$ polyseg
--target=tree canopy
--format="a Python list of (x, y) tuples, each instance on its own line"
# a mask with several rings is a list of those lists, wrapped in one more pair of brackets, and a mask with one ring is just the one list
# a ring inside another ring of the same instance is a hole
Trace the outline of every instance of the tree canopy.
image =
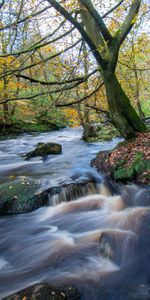
[[(47, 0), (40, 2), (39, 0), (31, 1), (22, 0), (18, 1), (10, 0), (1, 2), (0, 13), (1, 20), (0, 33), (0, 47), (1, 51), (0, 58), (0, 68), (1, 78), (0, 87), (2, 91), (0, 103), (3, 105), (3, 117), (6, 123), (17, 108), (16, 100), (23, 103), (27, 100), (31, 102), (35, 101), (40, 107), (40, 114), (45, 114), (46, 110), (56, 107), (62, 111), (62, 107), (67, 107), (74, 106), (78, 112), (79, 106), (94, 109), (107, 115), (111, 121), (118, 129), (125, 138), (134, 136), (135, 132), (147, 130), (141, 119), (142, 114), (138, 115), (132, 105), (136, 102), (139, 112), (140, 106), (139, 85), (142, 71), (149, 72), (148, 64), (143, 64), (139, 54), (137, 54), (137, 50), (133, 51), (133, 47), (138, 49), (138, 44), (143, 32), (142, 25), (149, 9), (146, 1), (135, 0), (121, 1), (116, 2), (112, 1), (108, 1), (107, 3), (87, 0), (73, 1), (63, 1)], [(125, 84), (126, 79), (123, 78), (123, 72), (125, 77), (128, 76), (125, 72), (126, 65), (129, 70), (134, 71), (135, 84), (133, 94)], [(137, 38), (131, 41), (131, 35), (130, 33), (132, 28), (137, 31)], [(132, 59), (126, 59), (130, 52), (132, 48)], [(142, 45), (143, 50), (146, 46)], [(122, 67), (123, 71), (119, 72)], [(144, 82), (146, 78), (144, 74)]]

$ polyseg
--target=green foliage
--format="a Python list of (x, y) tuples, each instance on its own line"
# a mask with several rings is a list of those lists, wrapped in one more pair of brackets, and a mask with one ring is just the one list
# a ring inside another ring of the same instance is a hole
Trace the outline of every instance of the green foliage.
[(150, 161), (146, 160), (144, 160), (143, 155), (141, 152), (136, 152), (134, 156), (134, 157), (132, 165), (128, 166), (127, 161), (125, 160), (121, 160), (116, 166), (115, 170), (113, 171), (113, 175), (115, 179), (120, 180), (126, 180), (131, 179), (137, 176), (137, 174), (144, 173), (142, 172), (146, 171), (150, 169)]
[(118, 131), (114, 127), (113, 125), (107, 124), (99, 124), (95, 125), (95, 126), (91, 124), (92, 128), (90, 126), (89, 137), (83, 140), (86, 140), (88, 142), (107, 141), (108, 141), (112, 140), (115, 137), (120, 136)]
[(51, 97), (41, 97), (31, 102), (31, 109), (34, 110), (35, 115), (34, 116), (35, 119), (38, 124), (47, 125), (55, 125), (58, 127), (62, 127), (68, 125), (69, 125), (65, 117), (63, 110), (56, 108), (55, 107), (52, 103), (52, 99), (49, 98)]

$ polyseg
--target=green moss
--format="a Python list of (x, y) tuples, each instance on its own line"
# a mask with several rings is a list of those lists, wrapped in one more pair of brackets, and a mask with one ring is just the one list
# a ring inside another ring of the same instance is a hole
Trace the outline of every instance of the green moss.
[(25, 209), (24, 210), (25, 206), (29, 212), (34, 202), (35, 198), (34, 193), (39, 189), (40, 185), (33, 180), (29, 179), (25, 177), (21, 177), (18, 179), (10, 182), (4, 183), (0, 185), (0, 213), (7, 211), (11, 213), (16, 212), (24, 211)]
[(113, 127), (114, 126), (109, 124), (105, 125), (107, 124), (104, 125), (102, 124), (95, 127), (95, 132), (94, 130), (92, 138), (91, 136), (87, 138), (86, 139), (87, 142), (91, 142), (106, 141), (112, 140), (115, 137), (120, 136), (118, 131)]
[(49, 155), (50, 154), (58, 154), (62, 153), (62, 146), (60, 144), (52, 143), (40, 143), (42, 142), (38, 143), (36, 149), (26, 154), (26, 158), (25, 159), (27, 160), (33, 157), (40, 156), (44, 157), (45, 156)]
[(22, 122), (17, 122), (19, 123), (12, 124), (11, 126), (7, 127), (6, 128), (1, 126), (0, 140), (2, 140), (10, 138), (14, 138), (18, 136), (18, 134), (25, 133), (36, 133), (48, 131), (55, 130), (59, 129), (59, 127), (55, 125), (41, 124), (35, 124), (30, 123), (30, 124)]
[[(138, 176), (142, 176), (143, 173), (149, 170), (150, 170), (150, 161), (148, 160), (144, 160), (143, 155), (141, 152), (136, 152), (133, 158), (133, 161), (131, 165), (130, 166), (126, 166), (126, 160), (122, 160), (119, 162), (117, 164), (114, 171), (113, 172), (113, 177), (117, 180), (131, 180)], [(150, 176), (146, 173), (144, 174), (145, 178), (147, 178), (147, 176)]]

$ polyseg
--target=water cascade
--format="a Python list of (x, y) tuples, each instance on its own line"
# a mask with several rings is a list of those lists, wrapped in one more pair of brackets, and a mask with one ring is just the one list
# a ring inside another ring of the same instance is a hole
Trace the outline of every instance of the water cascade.
[[(15, 292), (33, 284), (41, 282), (47, 282), (54, 286), (75, 286), (80, 292), (83, 299), (100, 299), (102, 294), (104, 299), (135, 299), (128, 296), (140, 285), (147, 284), (150, 277), (149, 259), (150, 239), (150, 210), (149, 206), (150, 198), (150, 191), (145, 188), (141, 189), (134, 186), (127, 187), (121, 194), (112, 196), (107, 187), (103, 186), (101, 190), (101, 194), (90, 195), (68, 202), (64, 202), (52, 207), (44, 207), (28, 214), (8, 217), (4, 217), (0, 219), (0, 291), (1, 299)], [(148, 199), (144, 202), (143, 203), (143, 199)]]
[[(79, 291), (82, 300), (150, 300), (150, 279), (150, 189), (145, 187), (138, 187), (134, 185), (117, 187), (106, 180), (89, 167), (85, 170), (84, 166), (88, 164), (100, 147), (110, 148), (110, 143), (103, 145), (86, 145), (78, 139), (80, 135), (74, 134), (74, 139), (67, 128), (62, 134), (58, 133), (51, 134), (53, 139), (61, 141), (63, 148), (63, 154), (58, 157), (49, 156), (46, 163), (37, 158), (25, 163), (20, 157), (25, 151), (26, 146), (28, 151), (38, 142), (49, 138), (48, 134), (32, 138), (24, 136), (20, 138), (20, 148), (17, 141), (12, 140), (0, 143), (0, 155), (3, 159), (3, 163), (0, 167), (1, 173), (1, 182), (11, 182), (10, 175), (18, 179), (21, 176), (28, 176), (35, 180), (40, 180), (41, 188), (46, 189), (47, 205), (29, 213), (0, 217), (0, 299), (4, 299), (11, 294), (38, 283), (48, 283), (54, 287), (74, 287)], [(84, 154), (89, 152), (89, 156)]]

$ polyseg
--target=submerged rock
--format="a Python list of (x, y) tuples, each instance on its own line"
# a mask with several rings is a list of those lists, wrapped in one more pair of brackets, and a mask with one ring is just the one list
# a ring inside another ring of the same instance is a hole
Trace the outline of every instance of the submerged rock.
[(80, 295), (76, 289), (72, 287), (56, 289), (47, 284), (38, 284), (27, 288), (12, 295), (2, 299), (3, 300), (77, 300), (81, 299), (80, 296)]
[(28, 160), (33, 157), (40, 156), (44, 157), (51, 154), (61, 154), (62, 152), (62, 146), (60, 144), (54, 143), (40, 143), (42, 142), (38, 143), (36, 148), (32, 151), (31, 151), (25, 155), (25, 159)]
[(114, 255), (114, 251), (113, 251), (111, 243), (109, 239), (109, 235), (108, 237), (107, 233), (102, 233), (101, 237), (100, 235), (99, 246), (99, 250), (101, 255), (108, 258), (113, 259)]

